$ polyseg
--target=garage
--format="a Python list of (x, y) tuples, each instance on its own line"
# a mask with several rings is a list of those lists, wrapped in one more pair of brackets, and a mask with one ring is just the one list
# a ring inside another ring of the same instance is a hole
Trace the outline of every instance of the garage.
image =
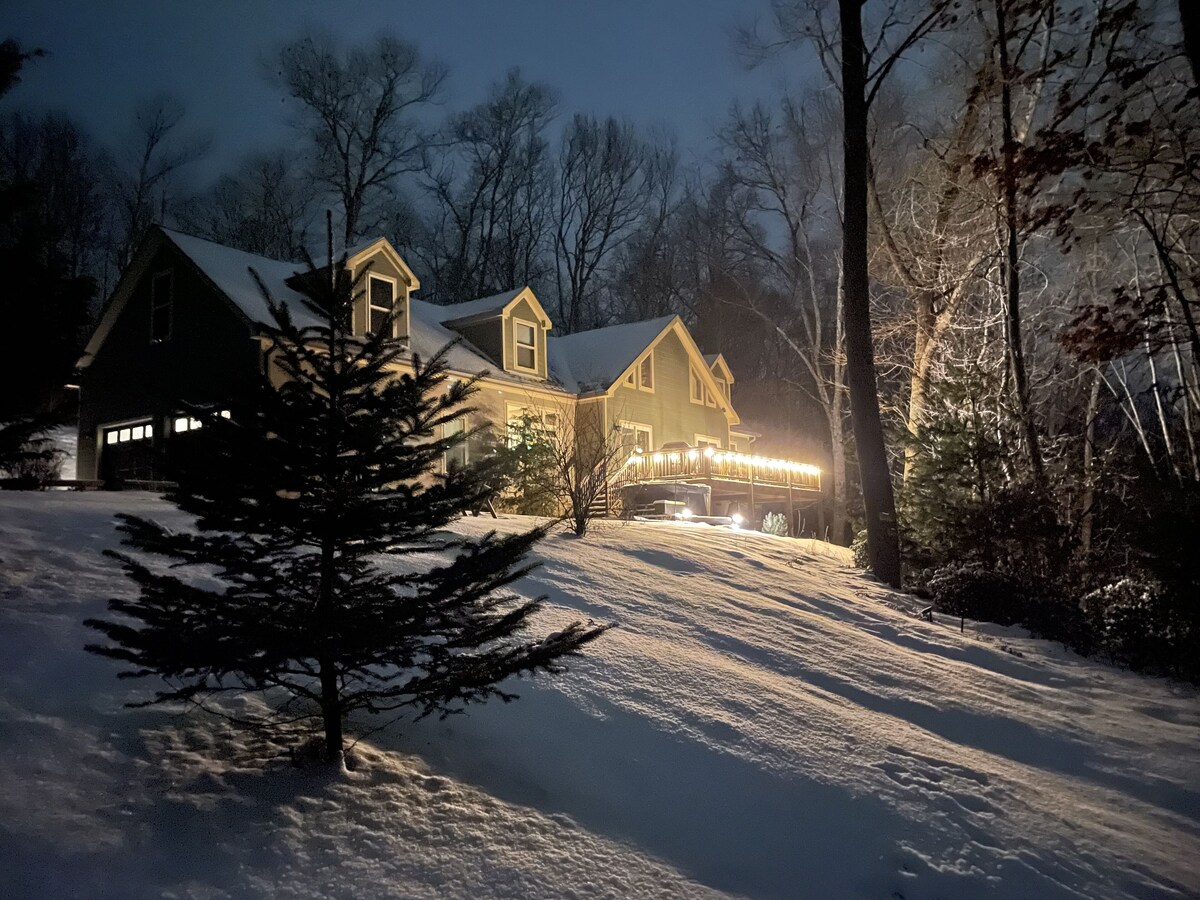
[(138, 421), (103, 427), (101, 431), (99, 475), (106, 487), (116, 488), (129, 481), (149, 481), (155, 479), (154, 426), (151, 418)]

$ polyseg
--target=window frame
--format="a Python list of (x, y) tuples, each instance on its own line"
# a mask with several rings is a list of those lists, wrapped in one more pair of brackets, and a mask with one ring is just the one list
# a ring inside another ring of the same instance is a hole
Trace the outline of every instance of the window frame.
[[(470, 456), (469, 439), (464, 439), (454, 447), (443, 450), (442, 468), (443, 474), (449, 474), (452, 456), (461, 453), (461, 465), (463, 469), (470, 465)], [(455, 418), (443, 424), (442, 429), (442, 438), (445, 439), (456, 434), (465, 434), (468, 429), (467, 417), (463, 415)], [(459, 430), (447, 433), (447, 428), (453, 425), (457, 425)]]
[[(538, 350), (538, 323), (516, 317), (512, 317), (513, 353), (512, 368), (518, 371), (536, 374), (540, 372), (538, 361), (539, 357)], [(531, 330), (532, 338), (532, 344), (521, 344), (519, 337), (519, 326), (526, 326)], [(532, 366), (525, 366), (520, 363), (521, 349), (529, 349), (532, 353), (533, 362)]]
[[(392, 329), (391, 338), (395, 338), (397, 333), (396, 329), (397, 323), (396, 306), (399, 301), (399, 284), (397, 279), (391, 276), (375, 272), (368, 272), (367, 276), (365, 329), (363, 335), (369, 335), (374, 333), (373, 322), (373, 312), (377, 310), (383, 312), (388, 312), (392, 314)], [(375, 306), (372, 302), (372, 282), (376, 280), (390, 284), (392, 291), (392, 310)]]
[(695, 433), (693, 445), (700, 448), (711, 446), (718, 450), (726, 450), (725, 442), (713, 435), (709, 434)]
[[(705, 403), (704, 395), (708, 388), (698, 367), (693, 362), (689, 367), (689, 399), (691, 403), (703, 406)], [(699, 386), (699, 393), (694, 389)]]
[[(655, 393), (656, 374), (654, 356), (653, 350), (652, 350), (639, 360), (636, 366), (638, 390), (650, 393)], [(645, 369), (647, 362), (649, 363), (650, 378), (650, 382), (649, 386), (646, 385), (644, 377)]]
[[(636, 436), (638, 431), (644, 431), (647, 436), (647, 447), (641, 448), (641, 452), (646, 453), (653, 452), (654, 447), (653, 434), (653, 427), (647, 424), (630, 420), (626, 420), (618, 419), (617, 424), (618, 435), (622, 435), (625, 430), (633, 430), (635, 442), (634, 447), (638, 446), (636, 442)], [(624, 443), (622, 439), (621, 445), (624, 449)]]
[[(164, 343), (172, 339), (174, 327), (174, 269), (165, 269), (152, 274), (150, 281), (150, 343), (155, 344)], [(156, 335), (156, 327), (159, 309), (166, 309), (166, 323), (165, 334), (161, 336)], [(157, 296), (157, 286), (164, 278), (168, 282), (166, 303), (160, 302)]]

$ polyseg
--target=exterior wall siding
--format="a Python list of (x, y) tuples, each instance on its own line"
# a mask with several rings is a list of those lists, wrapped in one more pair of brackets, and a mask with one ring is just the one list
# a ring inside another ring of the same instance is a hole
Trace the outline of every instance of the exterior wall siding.
[[(180, 400), (200, 405), (228, 400), (238, 385), (258, 371), (259, 351), (248, 325), (173, 246), (165, 244), (156, 254), (143, 279), (134, 287), (128, 302), (96, 356), (82, 372), (79, 424), (78, 478), (98, 478), (99, 465), (98, 430), (102, 425), (145, 417), (154, 418), (156, 449), (167, 437), (165, 422), (179, 410)], [(170, 269), (173, 274), (173, 300), (171, 338), (163, 342), (151, 343), (150, 285), (155, 274)]]
[(693, 403), (690, 399), (690, 356), (679, 337), (673, 332), (666, 335), (654, 349), (654, 393), (620, 385), (607, 404), (608, 426), (612, 427), (617, 421), (631, 421), (652, 427), (652, 441), (656, 448), (665, 443), (679, 441), (694, 445), (696, 435), (701, 434), (719, 438), (724, 447), (729, 447), (728, 419), (721, 409)]

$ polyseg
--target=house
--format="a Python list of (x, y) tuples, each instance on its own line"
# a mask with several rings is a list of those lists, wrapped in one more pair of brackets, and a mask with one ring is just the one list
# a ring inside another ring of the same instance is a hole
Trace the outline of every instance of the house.
[[(447, 360), (452, 375), (470, 378), (484, 372), (474, 404), (482, 416), (501, 428), (532, 414), (552, 429), (589, 422), (597, 432), (619, 434), (624, 461), (615, 476), (626, 481), (705, 481), (724, 505), (758, 507), (785, 497), (788, 508), (819, 499), (820, 475), (812, 466), (749, 455), (755, 434), (742, 425), (733, 405), (734, 376), (722, 354), (704, 356), (678, 315), (556, 337), (551, 319), (528, 286), (458, 304), (434, 305), (415, 298), (420, 281), (387, 240), (379, 237), (346, 250), (346, 263), (353, 275), (365, 274), (353, 314), (354, 327), (365, 332), (394, 311), (393, 328), (411, 356), (428, 358), (455, 339)], [(287, 302), (300, 325), (307, 315), (294, 286), (306, 267), (262, 257), (156, 226), (122, 276), (81, 360), (78, 477), (112, 483), (151, 482), (162, 476), (157, 463), (172, 442), (200, 425), (184, 413), (184, 404), (220, 408), (240, 383), (260, 371), (266, 343), (257, 324), (270, 319), (259, 281), (277, 301)], [(472, 448), (464, 444), (447, 463), (466, 462)], [(471, 423), (460, 420), (447, 427), (465, 430)]]

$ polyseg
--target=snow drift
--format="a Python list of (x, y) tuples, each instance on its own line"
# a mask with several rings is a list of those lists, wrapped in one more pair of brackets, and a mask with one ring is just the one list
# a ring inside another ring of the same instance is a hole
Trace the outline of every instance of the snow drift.
[[(1200, 895), (1200, 699), (1194, 689), (1117, 670), (1017, 634), (921, 621), (897, 609), (890, 594), (849, 568), (843, 551), (825, 545), (683, 524), (604, 524), (584, 541), (557, 534), (541, 544), (542, 567), (517, 588), (551, 598), (539, 626), (547, 633), (581, 614), (620, 623), (562, 678), (518, 683), (519, 702), (476, 708), (447, 720), (402, 721), (368, 735), (355, 749), (357, 767), (341, 778), (290, 765), (287, 747), (178, 710), (128, 710), (120, 706), (140, 684), (115, 680), (116, 665), (85, 653), (82, 620), (129, 587), (100, 551), (115, 544), (112, 516), (120, 510), (174, 520), (179, 514), (150, 494), (0, 495), (0, 863), (6, 897), (757, 897), (761, 898), (1184, 897)], [(525, 527), (521, 518), (463, 520), (464, 533)]]

